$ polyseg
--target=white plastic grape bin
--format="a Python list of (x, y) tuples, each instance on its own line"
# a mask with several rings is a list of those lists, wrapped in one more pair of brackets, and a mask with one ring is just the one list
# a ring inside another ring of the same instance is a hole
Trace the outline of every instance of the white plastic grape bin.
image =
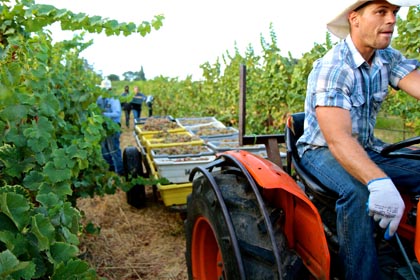
[(176, 121), (180, 126), (184, 127), (189, 130), (194, 129), (196, 129), (200, 127), (210, 127), (221, 128), (225, 127), (225, 125), (214, 117), (200, 117), (194, 118), (190, 117), (192, 118), (177, 118)]
[(189, 176), (194, 167), (206, 165), (216, 159), (215, 155), (210, 155), (208, 156), (192, 157), (180, 158), (182, 157), (174, 158), (165, 157), (161, 158), (154, 158), (153, 160), (160, 177), (168, 179), (172, 183), (182, 183), (189, 182)]
[(238, 138), (234, 139), (233, 138), (231, 142), (225, 141), (216, 141), (210, 140), (207, 144), (209, 148), (216, 152), (222, 152), (230, 150), (245, 150), (251, 152), (259, 152), (264, 151), (266, 150), (265, 145), (261, 144), (251, 145), (246, 145), (240, 146), (238, 141), (234, 141)]

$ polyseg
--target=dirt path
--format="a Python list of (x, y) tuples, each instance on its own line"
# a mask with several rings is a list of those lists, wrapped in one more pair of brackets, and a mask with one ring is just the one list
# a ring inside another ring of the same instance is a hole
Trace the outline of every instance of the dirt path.
[[(80, 247), (86, 259), (100, 276), (111, 280), (134, 279), (150, 280), (161, 279), (171, 279), (176, 280), (187, 279), (187, 270), (185, 262), (185, 239), (182, 219), (179, 213), (172, 212), (164, 206), (162, 202), (153, 202), (151, 190), (148, 190), (150, 201), (147, 207), (143, 209), (137, 209), (127, 204), (125, 193), (119, 190), (116, 194), (90, 199), (82, 199), (78, 202), (79, 208), (86, 214), (86, 221), (90, 221), (100, 228), (100, 235), (83, 236)], [(122, 150), (129, 145), (136, 145), (133, 135), (132, 124), (130, 130), (124, 127), (121, 139), (121, 146)]]

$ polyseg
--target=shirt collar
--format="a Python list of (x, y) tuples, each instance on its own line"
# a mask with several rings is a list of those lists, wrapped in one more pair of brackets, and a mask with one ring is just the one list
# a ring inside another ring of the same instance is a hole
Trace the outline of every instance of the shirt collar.
[(360, 67), (364, 62), (365, 64), (365, 59), (364, 59), (356, 48), (352, 40), (350, 35), (347, 35), (345, 41), (350, 51), (352, 57), (355, 64), (356, 68)]
[[(361, 55), (355, 46), (354, 43), (351, 38), (350, 34), (346, 37), (345, 41), (349, 49), (354, 62), (357, 68), (361, 66), (362, 64), (366, 62), (364, 58)], [(385, 62), (382, 58), (379, 50), (376, 50), (372, 61), (372, 65), (377, 65), (375, 66), (381, 67), (384, 63)]]

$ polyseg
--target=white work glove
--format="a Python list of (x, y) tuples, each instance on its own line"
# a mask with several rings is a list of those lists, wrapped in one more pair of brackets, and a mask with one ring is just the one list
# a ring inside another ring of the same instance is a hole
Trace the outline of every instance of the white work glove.
[(397, 189), (390, 178), (384, 177), (386, 178), (381, 178), (372, 180), (368, 183), (367, 187), (370, 192), (368, 203), (368, 207), (369, 215), (373, 217), (375, 221), (379, 221), (379, 226), (384, 229), (388, 229), (385, 233), (385, 238), (387, 239), (393, 236), (397, 229), (403, 214), (405, 207), (404, 203)]

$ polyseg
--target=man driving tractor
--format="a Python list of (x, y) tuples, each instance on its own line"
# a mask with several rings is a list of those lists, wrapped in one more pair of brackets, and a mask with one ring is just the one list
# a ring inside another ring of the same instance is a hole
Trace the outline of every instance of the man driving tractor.
[(322, 58), (316, 61), (309, 77), (305, 105), (304, 133), (297, 143), (302, 165), (323, 184), (338, 195), (336, 206), (340, 259), (345, 271), (346, 279), (381, 279), (374, 237), (375, 222), (385, 230), (385, 238), (391, 238), (396, 232), (405, 207), (399, 192), (420, 193), (420, 167), (417, 160), (399, 158), (389, 158), (381, 156), (380, 152), (386, 144), (374, 136), (376, 117), (387, 94), (389, 85), (396, 89), (400, 89), (420, 100), (420, 74), (418, 61), (405, 58), (400, 52), (390, 47), (391, 40), (397, 20), (397, 14), (401, 6), (410, 6), (419, 5), (420, 1), (400, 1), (396, 0), (380, 1), (352, 0), (347, 3), (327, 25), (330, 32), (343, 40)]

